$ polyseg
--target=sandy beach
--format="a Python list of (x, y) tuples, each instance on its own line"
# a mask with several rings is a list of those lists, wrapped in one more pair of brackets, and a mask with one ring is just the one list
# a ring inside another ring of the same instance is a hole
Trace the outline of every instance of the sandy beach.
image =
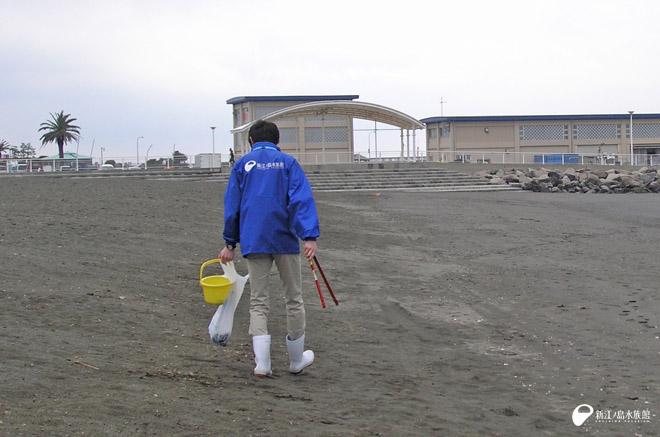
[[(316, 362), (300, 376), (288, 374), (283, 303), (279, 290), (274, 296), (271, 321), (273, 378), (255, 379), (251, 342), (247, 333), (249, 284), (236, 312), (232, 338), (225, 349), (210, 342), (207, 327), (215, 309), (204, 302), (198, 280), (201, 263), (216, 257), (221, 246), (223, 183), (210, 180), (79, 178), (27, 175), (0, 177), (0, 245), (3, 254), (0, 275), (0, 382), (0, 436), (152, 435), (165, 436), (404, 436), (559, 436), (660, 436), (658, 361), (660, 346), (658, 243), (660, 232), (660, 203), (656, 194), (584, 195), (522, 192), (460, 193), (369, 192), (315, 193), (321, 222), (318, 258), (341, 304), (335, 308), (326, 292), (327, 308), (322, 310), (310, 270), (303, 268), (307, 319), (307, 346), (316, 353)], [(596, 412), (579, 428), (571, 421), (575, 407), (588, 403)], [(236, 270), (246, 275), (246, 261), (239, 259)]]

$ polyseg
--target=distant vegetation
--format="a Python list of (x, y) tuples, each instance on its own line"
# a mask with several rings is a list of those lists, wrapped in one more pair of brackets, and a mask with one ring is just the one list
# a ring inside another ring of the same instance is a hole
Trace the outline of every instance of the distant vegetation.
[(51, 113), (52, 120), (49, 120), (41, 124), (39, 131), (45, 131), (41, 138), (42, 143), (42, 147), (49, 143), (56, 142), (58, 146), (59, 154), (59, 158), (64, 158), (64, 146), (68, 143), (79, 139), (80, 135), (80, 127), (72, 124), (72, 123), (78, 119), (72, 118), (70, 114), (64, 114), (62, 110), (60, 113), (53, 114)]
[(20, 147), (13, 146), (4, 140), (0, 140), (0, 157), (23, 158), (34, 158), (36, 155), (36, 151), (34, 147), (32, 147), (30, 143), (21, 143)]

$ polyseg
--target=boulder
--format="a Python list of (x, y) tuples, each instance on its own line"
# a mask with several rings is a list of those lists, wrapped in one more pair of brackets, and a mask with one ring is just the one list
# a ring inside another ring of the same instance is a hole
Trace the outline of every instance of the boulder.
[(536, 169), (530, 168), (526, 170), (518, 168), (481, 170), (475, 174), (480, 177), (488, 179), (490, 184), (512, 184), (519, 183), (523, 189), (538, 192), (603, 193), (650, 192), (660, 193), (660, 180), (658, 176), (658, 169), (654, 167), (643, 167), (636, 171), (629, 171), (617, 168), (591, 170), (587, 168), (576, 169), (567, 166), (566, 170), (542, 168)]
[(548, 176), (554, 181), (561, 180), (563, 176), (557, 171), (553, 171), (555, 170), (548, 172)]
[(539, 174), (534, 178), (540, 183), (544, 183), (550, 181), (550, 177), (549, 177), (548, 173), (544, 172)]
[(600, 185), (601, 181), (599, 176), (593, 173), (592, 173), (588, 175), (588, 177), (586, 183), (590, 183)]
[(632, 189), (636, 188), (641, 187), (642, 183), (638, 181), (636, 181), (633, 177), (629, 176), (622, 176), (621, 181), (621, 186), (626, 187), (624, 188)]
[(623, 176), (617, 173), (610, 173), (606, 175), (605, 181), (620, 181), (622, 177)]
[(652, 182), (657, 179), (657, 175), (656, 173), (648, 172), (644, 172), (639, 175), (639, 179), (642, 183), (647, 184), (651, 183)]
[(502, 179), (508, 184), (513, 183), (517, 183), (520, 181), (518, 176), (514, 174), (505, 174)]

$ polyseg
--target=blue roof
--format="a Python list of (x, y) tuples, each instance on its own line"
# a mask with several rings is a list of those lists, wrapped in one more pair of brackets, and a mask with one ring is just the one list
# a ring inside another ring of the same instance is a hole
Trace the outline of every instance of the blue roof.
[[(466, 116), (444, 117), (431, 117), (419, 120), (426, 124), (446, 122), (481, 122), (516, 121), (531, 121), (586, 120), (621, 120), (630, 118), (630, 114), (597, 114), (593, 115), (539, 115), (517, 116)], [(633, 119), (660, 119), (660, 114), (633, 114)]]
[(359, 98), (359, 95), (324, 95), (322, 96), (247, 96), (235, 97), (227, 100), (226, 104), (236, 104), (253, 101), (254, 102), (261, 102), (294, 101), (320, 101), (343, 100), (354, 100)]

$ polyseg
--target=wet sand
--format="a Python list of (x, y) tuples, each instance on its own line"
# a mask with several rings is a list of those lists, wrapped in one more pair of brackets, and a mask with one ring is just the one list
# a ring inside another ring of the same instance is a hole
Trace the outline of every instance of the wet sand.
[[(307, 346), (315, 351), (317, 361), (302, 376), (289, 375), (282, 296), (274, 293), (271, 325), (274, 378), (258, 379), (251, 374), (254, 366), (247, 326), (249, 286), (237, 310), (230, 344), (225, 349), (212, 343), (206, 330), (215, 308), (204, 303), (198, 280), (200, 264), (216, 256), (221, 246), (223, 183), (208, 181), (69, 178), (27, 175), (0, 178), (1, 305), (0, 435), (309, 435), (313, 436), (478, 435), (660, 435), (658, 353), (660, 349), (658, 245), (660, 230), (660, 204), (656, 195), (581, 195), (520, 192), (460, 193), (316, 193), (322, 232), (318, 256), (341, 304), (335, 308), (326, 292), (327, 308), (322, 310), (310, 270), (303, 268), (307, 318)], [(577, 428), (570, 416), (579, 404), (588, 404), (599, 412), (640, 412), (648, 421), (598, 422), (595, 414)], [(246, 263), (240, 259), (236, 268), (245, 275)]]

